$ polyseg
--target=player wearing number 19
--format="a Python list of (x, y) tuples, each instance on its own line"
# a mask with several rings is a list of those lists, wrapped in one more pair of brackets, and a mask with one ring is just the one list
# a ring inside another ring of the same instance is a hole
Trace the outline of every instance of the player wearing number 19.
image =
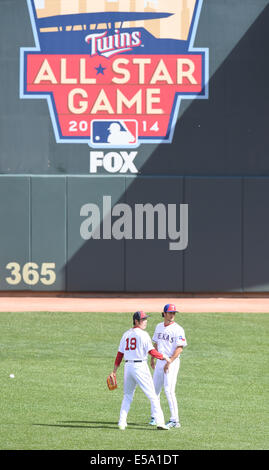
[(145, 330), (147, 326), (147, 320), (148, 316), (142, 311), (136, 311), (133, 316), (133, 327), (124, 333), (121, 340), (114, 366), (113, 374), (116, 374), (118, 368), (123, 358), (125, 359), (124, 378), (124, 395), (121, 406), (118, 425), (120, 430), (124, 430), (127, 426), (127, 417), (133, 398), (137, 384), (149, 399), (151, 404), (152, 413), (155, 419), (157, 425), (157, 429), (164, 430), (170, 429), (165, 425), (164, 416), (158, 398), (155, 391), (151, 374), (147, 362), (147, 354), (170, 363), (170, 359), (166, 356), (156, 351), (153, 346), (149, 334)]

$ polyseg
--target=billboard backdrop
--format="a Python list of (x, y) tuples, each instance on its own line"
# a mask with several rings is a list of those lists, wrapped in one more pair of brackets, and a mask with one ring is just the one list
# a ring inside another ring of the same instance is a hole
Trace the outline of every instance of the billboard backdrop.
[(269, 291), (269, 272), (264, 261), (269, 253), (267, 212), (269, 191), (268, 136), (269, 101), (268, 72), (269, 7), (267, 0), (110, 0), (95, 2), (88, 0), (0, 0), (1, 67), (0, 108), (0, 290), (23, 290), (77, 292), (262, 292)]

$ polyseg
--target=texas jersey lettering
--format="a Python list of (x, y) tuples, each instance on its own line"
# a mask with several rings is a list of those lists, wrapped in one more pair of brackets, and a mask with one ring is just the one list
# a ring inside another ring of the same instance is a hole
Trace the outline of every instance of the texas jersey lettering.
[(172, 323), (172, 324), (168, 326), (164, 326), (164, 323), (159, 323), (156, 328), (153, 338), (153, 342), (157, 343), (159, 352), (167, 354), (171, 356), (177, 346), (187, 347), (187, 343), (184, 330), (181, 326), (176, 323)]
[(92, 147), (136, 147), (143, 143), (162, 142), (171, 143), (181, 99), (207, 98), (208, 50), (193, 47), (194, 40), (202, 5), (202, 0), (119, 0), (114, 1), (102, 0), (95, 2), (71, 0), (27, 0), (36, 44), (34, 48), (21, 49), (20, 98), (43, 98), (47, 100), (57, 142), (87, 143)]

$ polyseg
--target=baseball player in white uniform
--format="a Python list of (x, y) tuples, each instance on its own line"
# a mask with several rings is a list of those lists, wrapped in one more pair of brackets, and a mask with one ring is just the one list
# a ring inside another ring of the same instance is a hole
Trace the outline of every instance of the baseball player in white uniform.
[(123, 358), (125, 359), (124, 378), (124, 394), (121, 406), (118, 425), (120, 430), (124, 430), (127, 426), (127, 417), (133, 398), (137, 384), (150, 400), (151, 406), (151, 412), (158, 429), (168, 430), (169, 429), (165, 424), (163, 412), (160, 405), (160, 401), (156, 394), (151, 374), (147, 362), (148, 353), (157, 358), (159, 362), (166, 364), (171, 363), (170, 359), (166, 355), (159, 352), (154, 349), (150, 336), (145, 330), (147, 326), (147, 320), (148, 316), (142, 311), (134, 312), (133, 319), (133, 327), (124, 333), (121, 340), (114, 366), (113, 374), (116, 374), (118, 368)]
[[(187, 344), (184, 329), (174, 321), (177, 311), (174, 304), (168, 304), (164, 306), (162, 315), (165, 320), (157, 325), (152, 340), (153, 340), (153, 344), (158, 351), (170, 357), (171, 363), (164, 364), (163, 362), (157, 359), (156, 366), (153, 356), (151, 359), (151, 365), (154, 370), (153, 380), (157, 396), (160, 400), (160, 394), (163, 386), (167, 398), (170, 410), (170, 420), (166, 424), (168, 428), (178, 428), (182, 425), (180, 425), (177, 400), (175, 392), (178, 373), (180, 365), (180, 355), (183, 349)], [(152, 417), (149, 424), (156, 425), (152, 409), (151, 415)]]

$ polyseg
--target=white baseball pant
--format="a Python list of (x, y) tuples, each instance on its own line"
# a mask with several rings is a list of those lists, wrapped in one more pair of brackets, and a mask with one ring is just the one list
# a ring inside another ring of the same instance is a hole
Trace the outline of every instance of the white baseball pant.
[[(180, 358), (176, 358), (169, 366), (168, 373), (164, 373), (164, 367), (167, 362), (158, 360), (156, 361), (156, 365), (154, 370), (153, 379), (155, 390), (159, 400), (160, 400), (160, 394), (163, 386), (167, 398), (170, 410), (170, 420), (173, 421), (179, 422), (178, 407), (177, 400), (175, 392), (178, 372), (179, 372), (180, 362)], [(151, 409), (151, 413), (153, 413), (153, 409)]]
[(152, 415), (155, 419), (157, 425), (164, 425), (164, 416), (160, 404), (160, 402), (156, 394), (151, 374), (147, 362), (148, 361), (136, 362), (129, 361), (125, 363), (124, 374), (124, 395), (121, 406), (119, 421), (119, 425), (127, 425), (127, 417), (133, 398), (137, 384), (142, 390), (150, 401), (151, 405)]

